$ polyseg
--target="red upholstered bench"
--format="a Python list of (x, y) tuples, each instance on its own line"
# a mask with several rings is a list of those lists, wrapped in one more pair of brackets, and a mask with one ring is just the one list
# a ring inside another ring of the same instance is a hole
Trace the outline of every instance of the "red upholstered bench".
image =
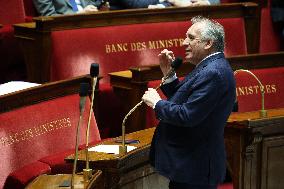
[[(72, 169), (72, 165), (65, 163), (64, 158), (74, 152), (76, 127), (79, 119), (79, 95), (77, 94), (79, 86), (79, 82), (84, 81), (90, 82), (88, 78), (78, 78), (76, 79), (46, 84), (6, 95), (0, 96), (0, 103), (1, 111), (0, 118), (1, 122), (0, 133), (0, 142), (1, 150), (0, 154), (1, 160), (0, 183), (1, 188), (6, 180), (5, 188), (23, 188), (27, 183), (40, 174), (45, 173), (70, 173)], [(85, 131), (87, 124), (89, 112), (89, 99), (87, 101), (80, 134), (80, 144), (85, 144)], [(100, 140), (100, 136), (94, 116), (92, 114), (90, 138), (90, 142), (95, 142)]]

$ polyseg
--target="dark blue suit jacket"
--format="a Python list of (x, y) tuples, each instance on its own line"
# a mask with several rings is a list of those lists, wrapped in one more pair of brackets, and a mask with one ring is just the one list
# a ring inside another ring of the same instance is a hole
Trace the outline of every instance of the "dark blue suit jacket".
[(179, 82), (178, 79), (161, 87), (168, 99), (167, 101), (163, 100), (158, 101), (154, 109), (157, 117), (160, 121), (156, 129), (152, 142), (150, 154), (150, 159), (151, 163), (159, 174), (163, 175), (173, 181), (194, 184), (216, 184), (222, 182), (225, 175), (226, 168), (225, 164), (226, 160), (224, 141), (224, 127), (232, 109), (235, 99), (235, 82), (232, 70), (223, 53), (212, 56), (201, 62), (183, 81)]

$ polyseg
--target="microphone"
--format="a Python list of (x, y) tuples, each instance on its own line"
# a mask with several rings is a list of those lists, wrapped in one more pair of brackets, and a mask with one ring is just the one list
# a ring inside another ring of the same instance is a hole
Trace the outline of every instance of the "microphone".
[(239, 69), (234, 71), (234, 77), (237, 73), (242, 72), (244, 72), (249, 74), (253, 76), (259, 84), (260, 85), (261, 99), (261, 110), (259, 112), (260, 117), (263, 118), (267, 117), (267, 111), (264, 106), (264, 87), (262, 83), (259, 79), (255, 74), (248, 70), (243, 69)]
[(81, 124), (82, 118), (82, 116), (84, 112), (86, 100), (87, 94), (88, 96), (88, 92), (89, 84), (87, 83), (81, 83), (80, 85), (80, 89), (79, 93), (80, 99), (79, 106), (80, 114), (76, 130), (76, 138), (75, 151), (75, 155), (73, 167), (73, 171), (71, 179), (71, 189), (74, 189), (74, 179), (76, 170), (78, 155), (79, 136), (79, 129)]
[[(142, 99), (141, 101), (132, 108), (126, 115), (123, 120), (122, 125), (122, 140), (121, 138), (122, 143), (120, 147), (119, 145), (119, 154), (122, 155), (126, 154), (127, 152), (127, 146), (125, 144), (125, 123), (128, 117), (141, 105), (142, 105), (143, 101)], [(179, 68), (183, 61), (182, 62), (182, 58), (178, 57), (171, 63), (171, 68), (167, 74), (163, 77), (161, 82), (160, 85), (155, 88), (156, 90), (160, 88), (164, 83), (166, 80), (167, 79), (171, 77), (175, 74), (175, 70), (178, 68)]]
[(156, 89), (160, 88), (164, 83), (166, 79), (170, 78), (171, 77), (175, 74), (175, 70), (180, 67), (183, 61), (182, 58), (178, 57), (171, 63), (171, 68), (167, 74), (162, 78), (162, 82), (160, 84)]
[(89, 155), (88, 153), (90, 129), (91, 117), (92, 117), (93, 109), (94, 93), (97, 81), (97, 78), (99, 74), (99, 64), (95, 63), (92, 63), (90, 69), (90, 74), (92, 78), (92, 87), (91, 100), (89, 114), (87, 127), (86, 132), (86, 146), (85, 150), (86, 160), (86, 167), (87, 168), (83, 169), (83, 177), (85, 182), (88, 182), (92, 176), (92, 169), (89, 168)]

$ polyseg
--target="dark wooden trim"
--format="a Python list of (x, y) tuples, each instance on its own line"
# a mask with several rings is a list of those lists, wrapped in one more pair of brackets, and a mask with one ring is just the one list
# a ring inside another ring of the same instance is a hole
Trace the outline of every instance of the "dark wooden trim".
[(66, 80), (59, 81), (55, 82), (52, 82), (29, 88), (0, 96), (0, 113), (6, 112), (18, 108), (35, 104), (53, 99), (60, 97), (67, 96), (67, 95), (79, 93), (80, 85), (80, 83), (85, 82), (92, 84), (91, 83), (91, 77), (87, 76), (82, 76)]

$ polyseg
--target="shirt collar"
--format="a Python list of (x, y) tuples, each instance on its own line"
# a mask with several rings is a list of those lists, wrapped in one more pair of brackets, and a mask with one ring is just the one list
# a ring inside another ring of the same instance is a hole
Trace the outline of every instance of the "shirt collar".
[(201, 60), (196, 66), (197, 68), (199, 64), (200, 66), (200, 63), (212, 56), (222, 53), (223, 52), (217, 52), (210, 54)]

